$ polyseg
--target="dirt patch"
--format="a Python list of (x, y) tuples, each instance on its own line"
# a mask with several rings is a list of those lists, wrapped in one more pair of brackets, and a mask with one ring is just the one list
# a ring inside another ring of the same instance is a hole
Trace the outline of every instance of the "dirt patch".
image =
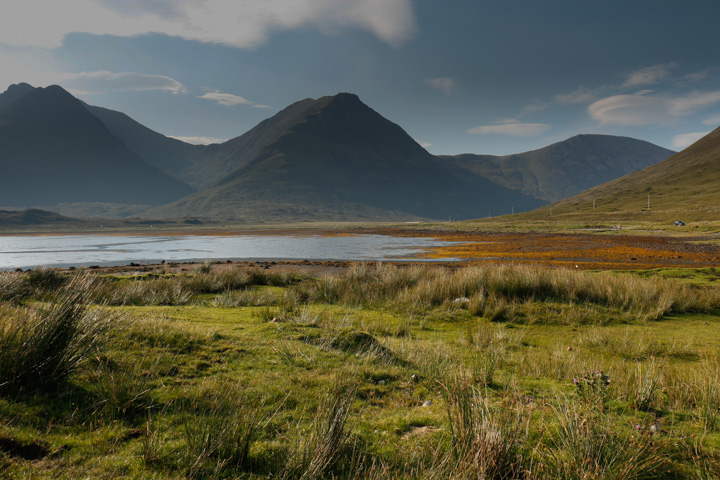
[(12, 438), (4, 436), (0, 436), (0, 451), (12, 457), (21, 458), (27, 460), (39, 460), (48, 456), (51, 452), (48, 445), (44, 442), (38, 441), (27, 443), (21, 442)]

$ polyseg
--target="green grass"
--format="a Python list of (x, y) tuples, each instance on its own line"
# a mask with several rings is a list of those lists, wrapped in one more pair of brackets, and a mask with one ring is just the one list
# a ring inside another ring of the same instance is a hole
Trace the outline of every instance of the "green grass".
[[(83, 303), (104, 299), (130, 284), (151, 287), (159, 278), (107, 279), (92, 282), (104, 294), (90, 293), (74, 301), (80, 319), (92, 314), (94, 341), (51, 389), (30, 384), (0, 392), (0, 475), (9, 478), (306, 478), (523, 478), (581, 478), (716, 479), (720, 466), (720, 318), (716, 309), (719, 296), (708, 271), (661, 271), (619, 275), (504, 267), (495, 270), (415, 268), (364, 265), (339, 278), (307, 278), (288, 273), (279, 287), (261, 277), (224, 287), (200, 277), (214, 273), (200, 270), (187, 276), (159, 277), (170, 285), (196, 285), (179, 305), (164, 305), (150, 296), (143, 302)], [(0, 304), (1, 342), (15, 341), (8, 333), (20, 319), (44, 319), (67, 303), (65, 294), (40, 288), (16, 289), (25, 274), (5, 274), (1, 281), (12, 293)], [(608, 381), (602, 387), (581, 389), (573, 381), (602, 370)], [(7, 375), (17, 351), (0, 349), (0, 374)], [(657, 310), (657, 299), (667, 299), (674, 307)], [(42, 453), (31, 459), (20, 446)], [(65, 285), (77, 287), (78, 278), (65, 278)]]

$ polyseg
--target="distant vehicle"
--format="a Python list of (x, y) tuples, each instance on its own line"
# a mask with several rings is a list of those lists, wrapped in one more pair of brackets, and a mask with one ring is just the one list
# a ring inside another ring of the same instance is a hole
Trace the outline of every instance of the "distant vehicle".
[(674, 224), (674, 226), (684, 226), (686, 225), (685, 222), (681, 221), (675, 221)]

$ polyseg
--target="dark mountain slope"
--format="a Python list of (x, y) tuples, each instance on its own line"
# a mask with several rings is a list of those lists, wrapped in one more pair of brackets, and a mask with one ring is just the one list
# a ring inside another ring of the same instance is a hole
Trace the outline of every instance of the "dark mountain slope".
[(134, 204), (160, 204), (177, 199), (192, 192), (192, 188), (149, 165), (127, 148), (124, 142), (110, 133), (100, 120), (89, 112), (82, 103), (59, 86), (32, 89), (0, 109), (0, 205), (15, 206), (49, 205), (66, 202), (100, 202)]
[[(174, 216), (205, 215), (260, 220), (317, 219), (348, 220), (358, 219), (471, 218), (485, 215), (489, 210), (495, 214), (532, 209), (543, 202), (508, 189), (433, 156), (420, 146), (399, 127), (368, 107), (353, 94), (340, 94), (336, 96), (298, 102), (237, 140), (244, 145), (241, 158), (228, 156), (244, 166), (224, 178), (213, 187), (170, 205), (147, 211), (146, 216)], [(246, 148), (253, 149), (253, 156), (247, 153)], [(264, 139), (276, 137), (270, 144)]]
[(291, 128), (303, 120), (306, 116), (317, 112), (318, 104), (314, 99), (305, 99), (291, 105), (272, 117), (261, 122), (251, 130), (240, 136), (218, 145), (208, 145), (195, 163), (183, 172), (183, 177), (202, 187), (210, 187), (228, 175), (242, 167), (259, 155), (263, 149), (275, 142)]
[(644, 141), (626, 137), (602, 135), (579, 135), (534, 151), (504, 156), (477, 155), (469, 154), (442, 157), (502, 185), (548, 201), (555, 201), (565, 198), (602, 183), (615, 179), (657, 163), (667, 158), (675, 152)]
[(198, 145), (193, 145), (165, 136), (146, 127), (124, 113), (86, 104), (86, 108), (94, 115), (101, 120), (111, 133), (123, 140), (129, 149), (138, 155), (148, 163), (167, 173), (171, 174), (185, 180), (193, 180), (183, 175), (183, 171), (189, 168), (207, 147)]
[(0, 94), (0, 109), (12, 103), (21, 98), (28, 93), (34, 90), (34, 87), (26, 83), (22, 83), (18, 84), (14, 84), (9, 86), (5, 92)]

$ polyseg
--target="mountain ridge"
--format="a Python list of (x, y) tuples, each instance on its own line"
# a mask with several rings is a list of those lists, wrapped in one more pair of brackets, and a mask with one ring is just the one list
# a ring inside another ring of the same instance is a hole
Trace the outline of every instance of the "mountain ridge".
[[(51, 86), (44, 88), (32, 88), (0, 108), (0, 166), (4, 174), (0, 178), (0, 206), (25, 206), (48, 205), (65, 202), (108, 202), (158, 205), (192, 193), (191, 187), (151, 166), (129, 149), (123, 141), (111, 133), (100, 120), (89, 112), (80, 101), (59, 86)], [(6, 99), (7, 92), (1, 96)]]
[[(381, 219), (456, 218), (471, 218), (489, 207), (509, 211), (534, 208), (543, 202), (502, 187), (431, 155), (408, 135), (401, 127), (386, 119), (366, 105), (355, 94), (341, 93), (313, 100), (301, 100), (251, 131), (250, 137), (258, 139), (254, 157), (241, 159), (242, 166), (218, 181), (209, 188), (173, 204), (148, 210), (144, 215), (177, 216), (195, 215), (214, 206), (215, 216), (225, 209), (227, 217), (235, 215), (241, 218), (263, 218), (252, 210), (263, 209), (271, 218), (297, 214), (306, 218), (339, 220), (363, 218)], [(260, 134), (269, 130), (275, 135), (270, 140)], [(231, 204), (235, 210), (229, 214)]]
[(676, 153), (645, 141), (628, 137), (592, 134), (581, 134), (559, 142), (531, 151), (501, 156), (466, 154), (451, 156), (440, 156), (506, 187), (515, 189), (532, 196), (548, 201), (557, 201), (581, 192), (594, 186), (639, 170), (663, 160)]

